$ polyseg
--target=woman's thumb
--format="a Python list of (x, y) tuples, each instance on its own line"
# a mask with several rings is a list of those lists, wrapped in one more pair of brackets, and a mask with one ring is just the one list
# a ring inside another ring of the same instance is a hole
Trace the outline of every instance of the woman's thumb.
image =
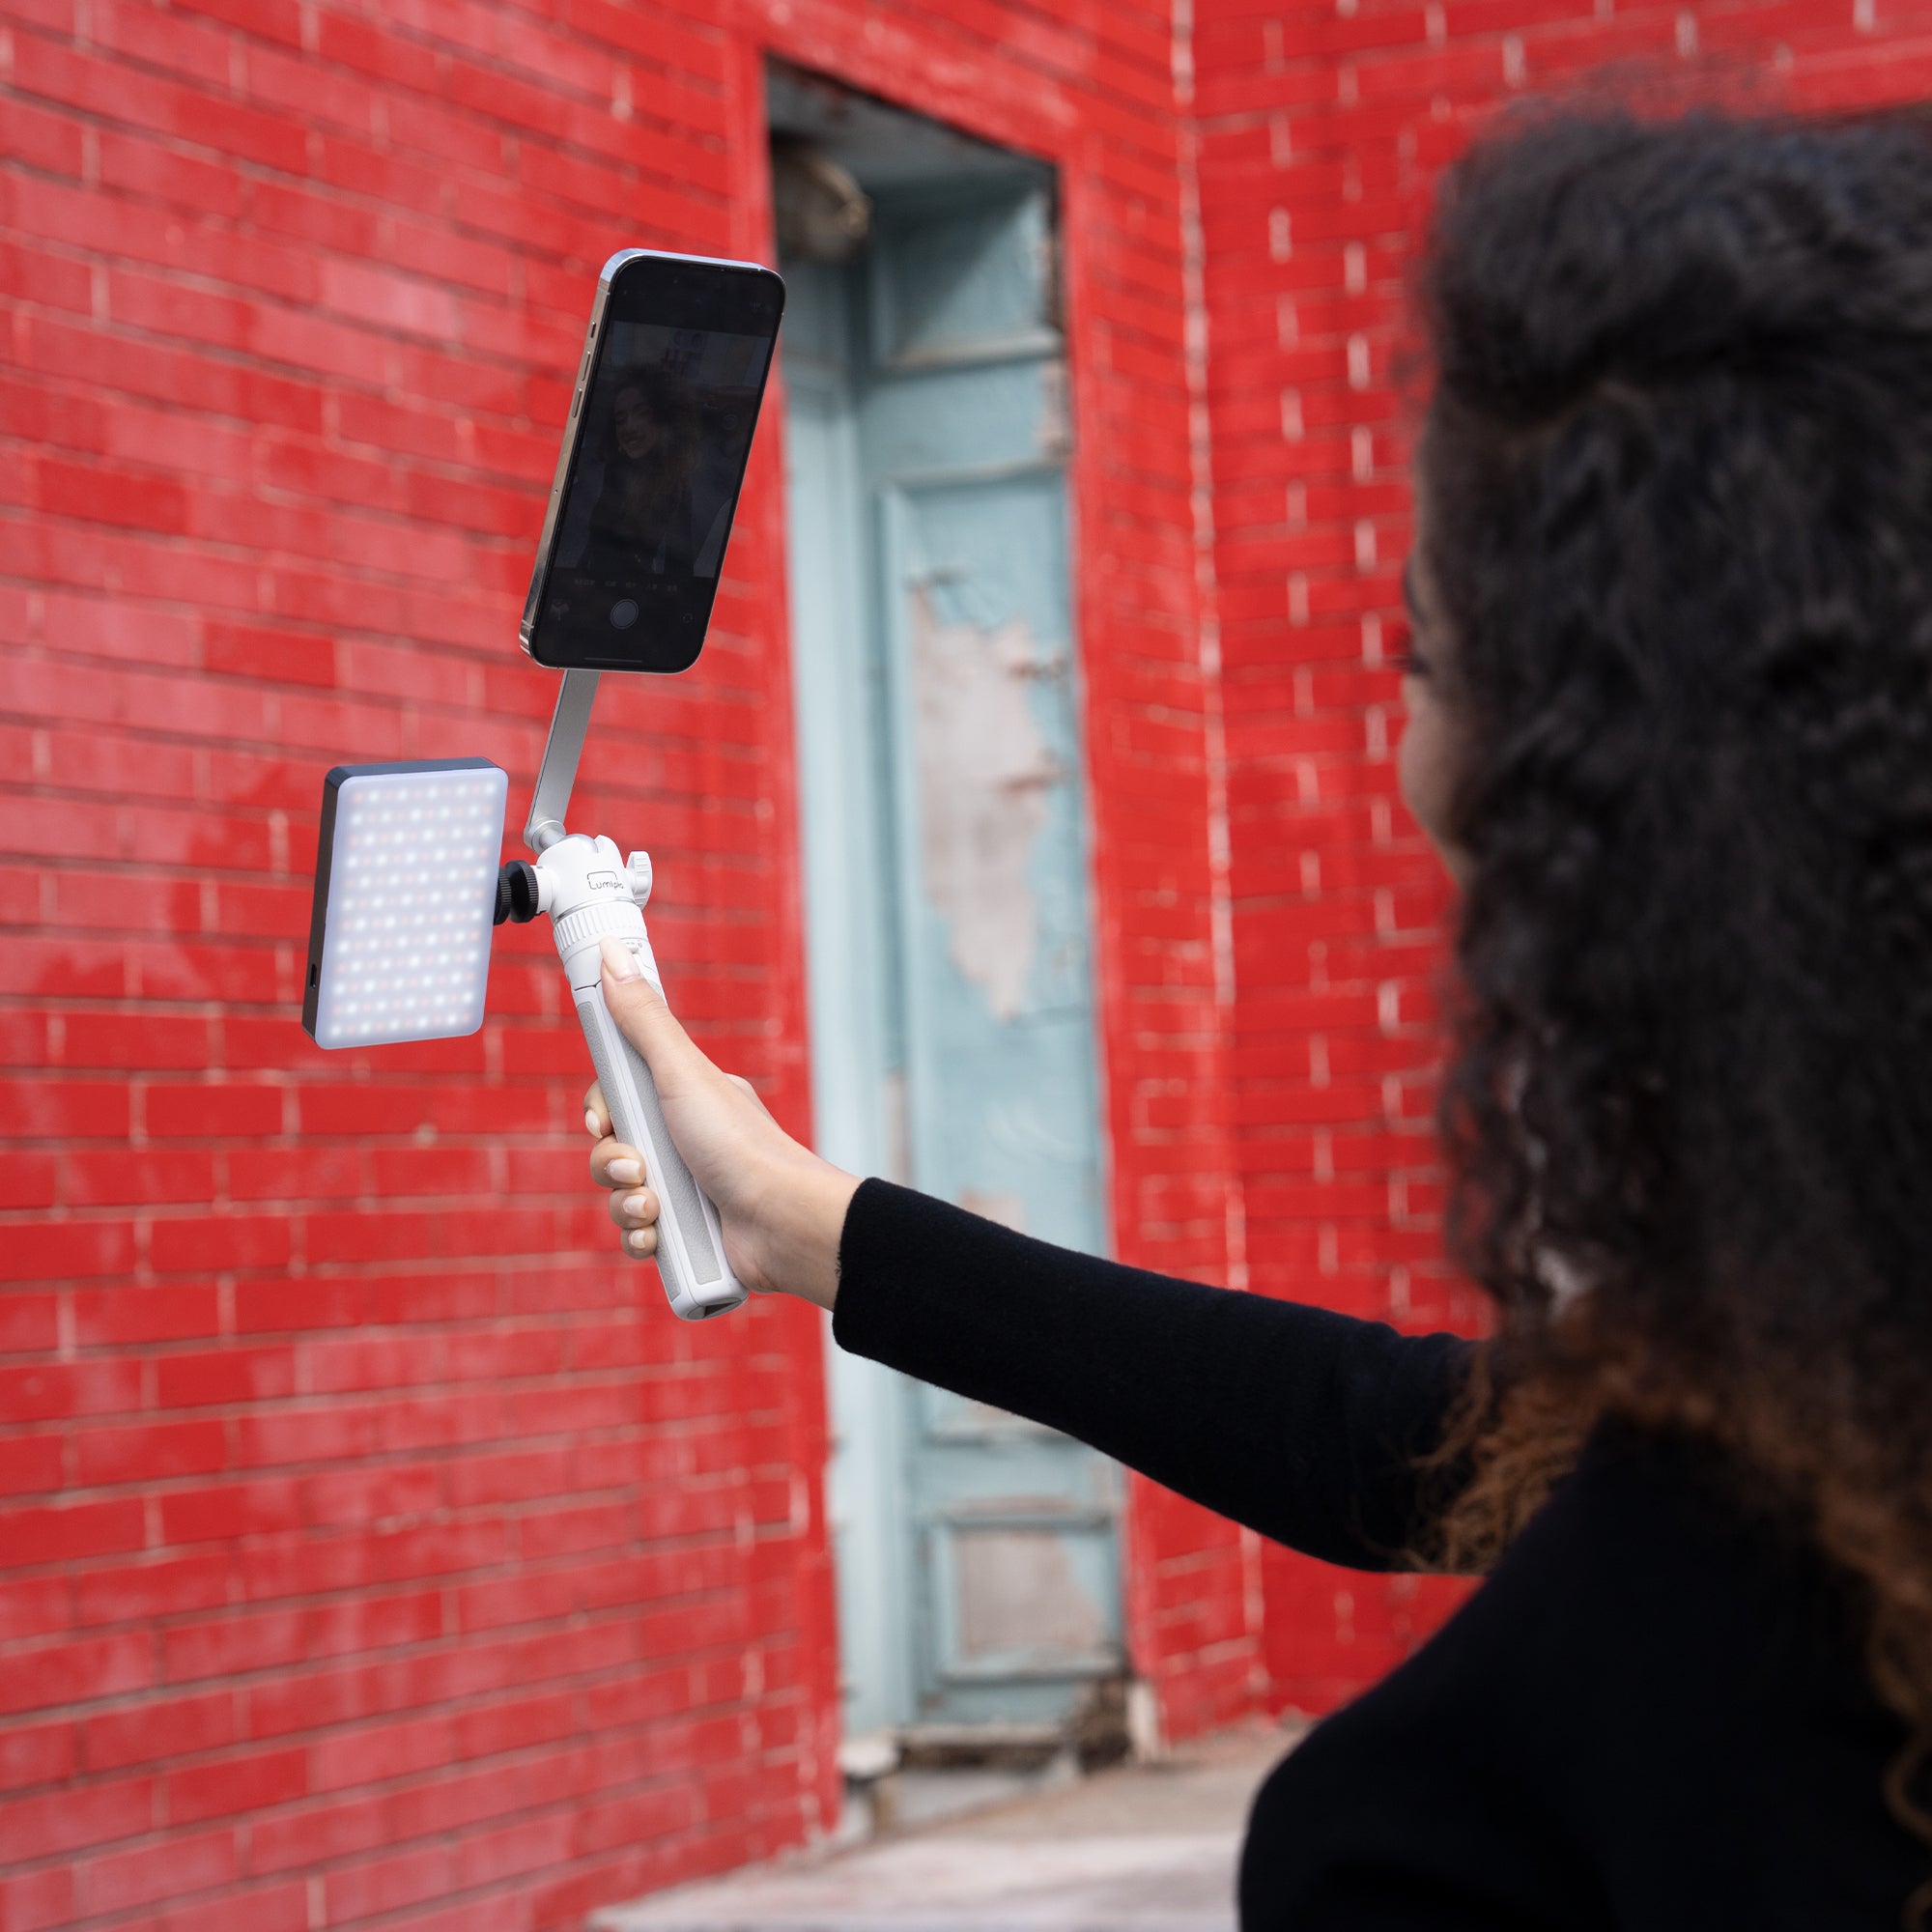
[(608, 936), (601, 941), (602, 985), (606, 1005), (621, 1030), (644, 1060), (661, 1091), (693, 1069), (703, 1056), (669, 1010), (659, 991), (643, 974), (636, 956), (621, 941)]

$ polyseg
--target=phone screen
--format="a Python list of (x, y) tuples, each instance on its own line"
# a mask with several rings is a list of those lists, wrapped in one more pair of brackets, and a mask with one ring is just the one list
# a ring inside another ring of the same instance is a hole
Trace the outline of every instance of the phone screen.
[(783, 288), (776, 274), (749, 267), (646, 256), (625, 264), (614, 276), (592, 347), (589, 379), (575, 401), (574, 444), (561, 493), (529, 640), (533, 657), (550, 665), (666, 670), (686, 668), (701, 648), (773, 351)]

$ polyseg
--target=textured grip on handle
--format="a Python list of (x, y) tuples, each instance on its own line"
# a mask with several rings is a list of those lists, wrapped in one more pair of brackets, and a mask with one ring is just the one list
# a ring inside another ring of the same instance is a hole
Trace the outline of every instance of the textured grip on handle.
[(702, 1194), (668, 1134), (651, 1072), (610, 1014), (599, 986), (575, 991), (575, 1003), (617, 1138), (639, 1149), (645, 1158), (646, 1178), (660, 1199), (658, 1264), (672, 1310), (684, 1320), (700, 1320), (734, 1308), (746, 1299), (746, 1292), (731, 1274), (724, 1255), (722, 1231), (715, 1208)]

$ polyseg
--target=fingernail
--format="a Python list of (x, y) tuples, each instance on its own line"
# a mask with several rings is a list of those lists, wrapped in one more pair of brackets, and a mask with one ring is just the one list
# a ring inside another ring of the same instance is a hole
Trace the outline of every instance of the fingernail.
[(601, 1138), (601, 1124), (593, 1111), (586, 1109), (584, 1116), (584, 1124), (587, 1132), (594, 1138)]
[(645, 1251), (654, 1235), (654, 1230), (636, 1230), (626, 1236), (626, 1243), (633, 1251), (640, 1253)]
[(608, 1163), (607, 1172), (609, 1178), (613, 1183), (621, 1185), (635, 1185), (640, 1183), (643, 1178), (639, 1161), (621, 1157)]
[(614, 937), (606, 936), (601, 942), (600, 951), (605, 972), (615, 981), (623, 982), (641, 979), (641, 968), (630, 949)]
[(645, 1197), (640, 1191), (626, 1197), (622, 1204), (622, 1211), (627, 1215), (634, 1218), (641, 1218), (646, 1205)]

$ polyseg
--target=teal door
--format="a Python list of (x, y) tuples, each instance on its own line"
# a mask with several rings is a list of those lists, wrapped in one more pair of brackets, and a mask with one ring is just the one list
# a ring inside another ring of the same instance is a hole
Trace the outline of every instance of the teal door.
[[(1019, 161), (1004, 177), (880, 190), (870, 250), (851, 268), (789, 262), (785, 343), (790, 545), (818, 1141), (830, 1158), (913, 1185), (1055, 1242), (1098, 1252), (1104, 1234), (1076, 661), (1069, 601), (1063, 343), (1052, 313), (1051, 178)], [(1053, 1721), (1068, 1714), (1089, 1680), (1120, 1669), (1117, 1470), (1067, 1438), (834, 1352), (832, 1398), (837, 1444), (831, 1485), (850, 1732), (927, 1722)]]

